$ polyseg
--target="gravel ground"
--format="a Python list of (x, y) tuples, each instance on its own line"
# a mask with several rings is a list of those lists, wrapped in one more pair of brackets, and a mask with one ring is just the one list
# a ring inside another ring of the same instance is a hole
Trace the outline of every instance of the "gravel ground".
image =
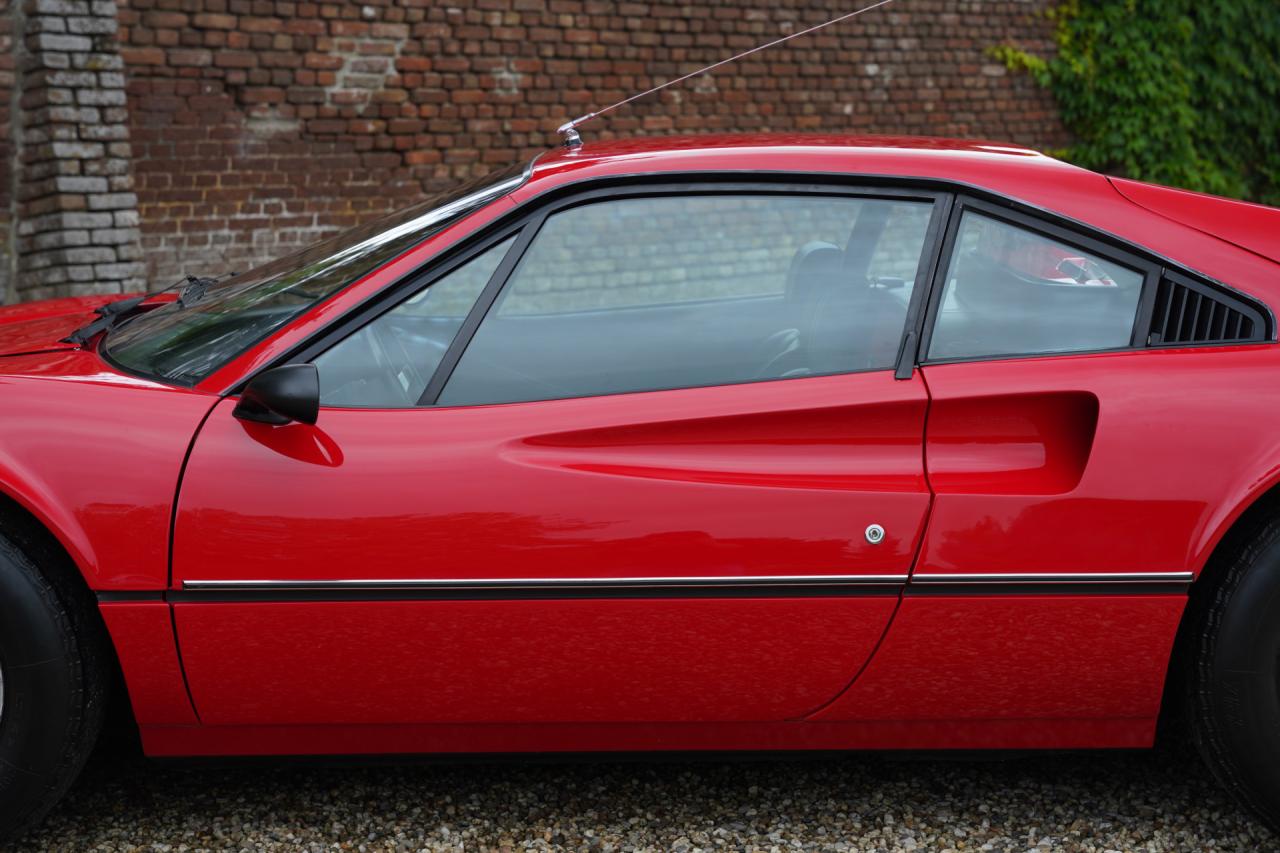
[(1193, 756), (1168, 752), (1054, 754), (1012, 759), (915, 759), (869, 755), (820, 759), (557, 762), (500, 761), (445, 764), (324, 766), (293, 763), (149, 763), (117, 745), (100, 749), (65, 803), (16, 849), (45, 851), (320, 850), (418, 851), (614, 850), (1029, 851), (1260, 851), (1280, 849), (1280, 843), (1221, 793)]

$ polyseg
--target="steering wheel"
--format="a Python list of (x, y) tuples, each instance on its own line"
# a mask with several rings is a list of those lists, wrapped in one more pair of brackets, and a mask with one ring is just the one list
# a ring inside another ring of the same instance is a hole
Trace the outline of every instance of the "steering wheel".
[(785, 328), (771, 334), (761, 343), (760, 349), (765, 354), (763, 363), (753, 376), (758, 380), (789, 378), (808, 375), (809, 370), (805, 363), (805, 356), (801, 332), (795, 328)]

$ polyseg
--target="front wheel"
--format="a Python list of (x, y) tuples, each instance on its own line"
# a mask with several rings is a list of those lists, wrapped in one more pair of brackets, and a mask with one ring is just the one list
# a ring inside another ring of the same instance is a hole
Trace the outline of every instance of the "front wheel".
[(1189, 637), (1188, 705), (1192, 736), (1201, 754), (1220, 783), (1275, 830), (1280, 830), (1280, 520), (1272, 520), (1236, 548), (1216, 580), (1193, 603), (1193, 635)]
[(20, 547), (15, 541), (0, 534), (0, 843), (13, 837), (43, 817), (71, 785), (92, 748), (102, 724), (107, 680), (102, 627), (89, 594), (65, 581), (65, 572), (42, 573), (32, 558), (36, 549)]

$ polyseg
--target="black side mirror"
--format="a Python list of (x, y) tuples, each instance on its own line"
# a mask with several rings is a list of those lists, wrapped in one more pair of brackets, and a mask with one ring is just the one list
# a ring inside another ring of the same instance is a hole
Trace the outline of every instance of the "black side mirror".
[(234, 416), (243, 420), (279, 425), (295, 422), (306, 424), (316, 424), (319, 408), (319, 389), (318, 368), (313, 364), (293, 364), (275, 368), (256, 375), (247, 385), (233, 411)]

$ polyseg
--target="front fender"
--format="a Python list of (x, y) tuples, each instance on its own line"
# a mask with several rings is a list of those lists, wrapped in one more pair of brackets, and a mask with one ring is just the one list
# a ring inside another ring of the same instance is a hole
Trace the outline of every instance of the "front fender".
[(173, 505), (186, 453), (200, 424), (217, 400), (213, 395), (165, 386), (107, 371), (93, 353), (75, 351), (0, 358), (0, 396), (4, 414), (0, 416), (0, 490), (42, 522), (64, 547), (93, 591), (160, 590), (169, 584), (169, 536)]

